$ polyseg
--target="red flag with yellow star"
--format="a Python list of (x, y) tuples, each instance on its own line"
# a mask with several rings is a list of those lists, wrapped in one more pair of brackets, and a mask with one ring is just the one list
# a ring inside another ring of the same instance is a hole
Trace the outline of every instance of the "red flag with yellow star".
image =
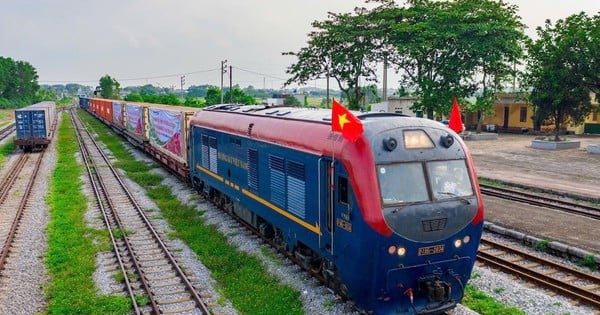
[(337, 132), (341, 132), (344, 138), (351, 142), (355, 142), (360, 136), (363, 132), (363, 126), (361, 121), (356, 117), (347, 109), (333, 98), (332, 113), (332, 131)]

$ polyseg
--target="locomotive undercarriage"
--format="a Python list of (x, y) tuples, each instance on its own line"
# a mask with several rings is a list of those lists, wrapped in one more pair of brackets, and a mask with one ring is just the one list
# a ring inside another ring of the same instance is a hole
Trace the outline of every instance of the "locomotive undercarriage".
[(211, 188), (206, 189), (203, 182), (194, 180), (194, 185), (199, 192), (203, 197), (231, 215), (238, 218), (256, 233), (271, 244), (279, 251), (284, 253), (329, 288), (338, 294), (344, 299), (348, 299), (348, 289), (342, 282), (338, 275), (337, 268), (333, 262), (323, 257), (301, 242), (297, 242), (295, 246), (291, 249), (285, 238), (283, 231), (249, 210), (244, 206), (218, 190)]

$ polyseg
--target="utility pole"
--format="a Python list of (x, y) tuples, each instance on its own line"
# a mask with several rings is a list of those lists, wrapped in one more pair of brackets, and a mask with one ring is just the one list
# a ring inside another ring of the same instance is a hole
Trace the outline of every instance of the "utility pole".
[(387, 59), (387, 55), (384, 56), (383, 73), (383, 83), (382, 96), (382, 100), (383, 102), (387, 101)]
[(181, 81), (181, 90), (182, 98), (185, 99), (184, 89), (185, 79), (185, 75), (183, 75), (180, 77)]
[(221, 60), (221, 104), (223, 104), (223, 75), (227, 72), (226, 67), (227, 60), (223, 60), (222, 62)]
[(230, 64), (229, 69), (229, 93), (230, 91), (229, 103), (232, 104), (233, 102), (233, 98), (232, 81), (232, 67)]

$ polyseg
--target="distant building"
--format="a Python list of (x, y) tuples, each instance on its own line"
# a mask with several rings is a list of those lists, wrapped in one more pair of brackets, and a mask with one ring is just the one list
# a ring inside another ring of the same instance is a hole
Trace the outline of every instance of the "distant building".
[(387, 101), (371, 104), (371, 112), (382, 112), (397, 113), (415, 117), (423, 117), (422, 111), (413, 112), (410, 108), (418, 99), (417, 97), (407, 96), (400, 97), (398, 96), (389, 96)]

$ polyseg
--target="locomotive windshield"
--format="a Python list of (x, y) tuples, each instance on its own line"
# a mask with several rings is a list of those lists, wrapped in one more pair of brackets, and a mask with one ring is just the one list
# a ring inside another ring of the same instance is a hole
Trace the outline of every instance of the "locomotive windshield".
[(464, 160), (447, 160), (442, 161), (416, 162), (378, 165), (378, 174), (381, 194), (384, 206), (402, 203), (410, 203), (421, 202), (431, 200), (440, 200), (465, 197), (473, 195), (473, 189)]

